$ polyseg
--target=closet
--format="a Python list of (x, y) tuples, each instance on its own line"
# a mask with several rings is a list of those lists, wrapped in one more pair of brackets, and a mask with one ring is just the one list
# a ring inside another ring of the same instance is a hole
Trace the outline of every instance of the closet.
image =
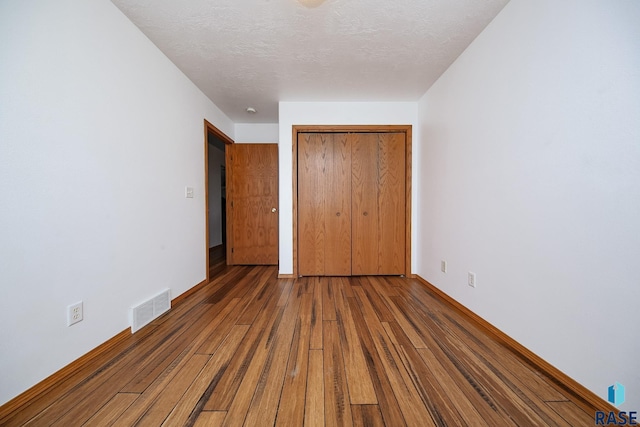
[(405, 274), (406, 264), (406, 148), (406, 132), (298, 132), (297, 137), (297, 174), (298, 274), (304, 276), (395, 275)]

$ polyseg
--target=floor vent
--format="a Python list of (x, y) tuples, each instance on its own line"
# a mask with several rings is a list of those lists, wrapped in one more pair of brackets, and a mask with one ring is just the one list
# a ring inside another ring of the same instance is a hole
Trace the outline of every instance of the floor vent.
[(167, 311), (171, 308), (170, 292), (169, 288), (154, 297), (136, 306), (131, 309), (131, 318), (130, 320), (132, 333), (135, 332), (146, 325), (159, 316)]

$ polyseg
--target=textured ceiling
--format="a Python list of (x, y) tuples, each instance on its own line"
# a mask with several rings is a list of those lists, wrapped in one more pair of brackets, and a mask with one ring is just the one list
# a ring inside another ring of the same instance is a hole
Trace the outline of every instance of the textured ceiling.
[[(278, 101), (414, 101), (420, 98), (435, 81), (509, 1), (502, 0), (328, 0), (317, 8), (307, 8), (292, 0), (111, 0), (136, 25), (219, 107), (236, 123), (274, 123), (278, 121)], [(250, 106), (255, 107), (259, 113), (250, 116), (245, 110)]]

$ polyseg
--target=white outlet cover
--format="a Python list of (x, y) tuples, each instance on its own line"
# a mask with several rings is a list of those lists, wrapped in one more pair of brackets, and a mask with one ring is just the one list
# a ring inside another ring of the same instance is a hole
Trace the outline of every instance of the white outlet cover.
[(468, 275), (468, 285), (474, 288), (476, 287), (476, 274), (473, 272), (469, 272)]
[(80, 301), (67, 307), (67, 326), (71, 326), (83, 320), (83, 303), (84, 302)]

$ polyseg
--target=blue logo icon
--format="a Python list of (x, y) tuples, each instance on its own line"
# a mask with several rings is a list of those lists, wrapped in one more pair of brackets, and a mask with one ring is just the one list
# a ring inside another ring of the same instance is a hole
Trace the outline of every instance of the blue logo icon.
[(618, 406), (625, 402), (625, 388), (621, 383), (616, 382), (615, 384), (611, 385), (608, 389), (608, 401), (614, 405)]

